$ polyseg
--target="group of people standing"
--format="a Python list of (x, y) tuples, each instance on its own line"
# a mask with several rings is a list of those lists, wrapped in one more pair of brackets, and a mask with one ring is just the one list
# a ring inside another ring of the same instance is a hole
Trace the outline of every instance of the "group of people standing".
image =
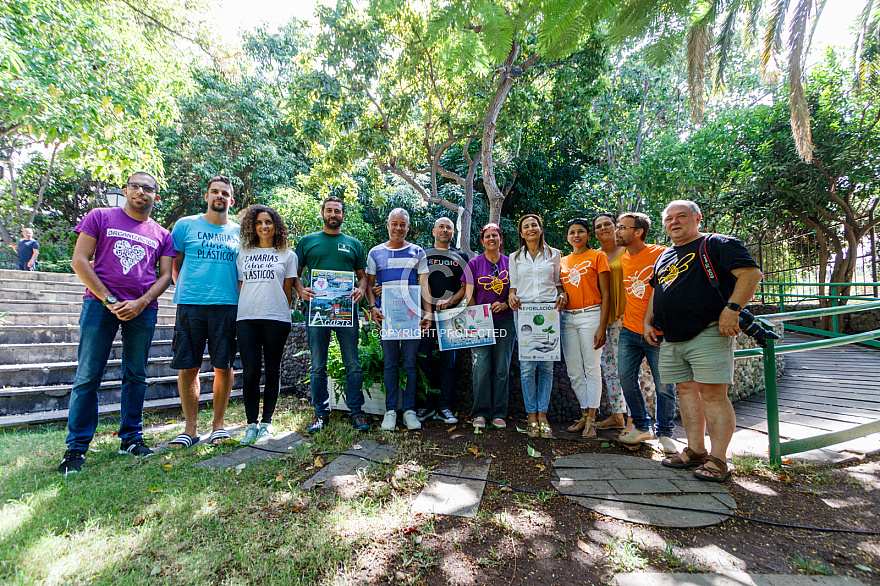
[[(565, 256), (545, 243), (542, 217), (529, 213), (518, 220), (518, 249), (506, 257), (501, 227), (490, 222), (479, 232), (483, 253), (471, 259), (451, 245), (456, 227), (448, 217), (435, 220), (432, 247), (425, 249), (407, 241), (410, 214), (400, 207), (387, 216), (388, 240), (366, 252), (358, 240), (342, 233), (346, 204), (339, 197), (327, 197), (321, 205), (322, 230), (302, 237), (293, 249), (283, 218), (272, 208), (254, 204), (240, 212), (240, 226), (228, 218), (234, 199), (230, 179), (217, 175), (206, 182), (206, 213), (180, 219), (171, 234), (148, 217), (159, 196), (156, 179), (143, 171), (130, 176), (124, 188), (126, 207), (94, 209), (79, 223), (72, 266), (87, 288), (80, 320), (79, 364), (70, 400), (67, 447), (59, 472), (78, 472), (98, 423), (97, 391), (115, 334), (122, 328), (121, 454), (152, 455), (141, 434), (147, 358), (157, 319), (158, 298), (174, 280), (177, 309), (172, 347), (185, 426), (168, 447), (184, 449), (198, 443), (197, 415), (202, 384), (200, 374), (206, 345), (213, 370), (213, 420), (209, 440), (213, 445), (231, 439), (223, 423), (233, 381), (233, 363), (237, 350), (241, 357), (243, 394), (247, 424), (241, 443), (261, 442), (273, 436), (272, 420), (279, 393), (281, 357), (291, 326), (290, 309), (294, 292), (308, 302), (317, 292), (301, 282), (305, 269), (352, 272), (357, 283), (350, 296), (355, 307), (365, 298), (371, 319), (382, 328), (381, 292), (398, 287), (419, 289), (422, 335), (415, 339), (383, 339), (386, 411), (380, 428), (394, 431), (399, 410), (408, 429), (417, 429), (430, 417), (457, 423), (452, 407), (456, 350), (439, 351), (439, 365), (430, 358), (437, 344), (437, 312), (460, 305), (488, 305), (494, 321), (495, 344), (473, 348), (473, 426), (506, 428), (510, 364), (517, 337), (517, 315), (524, 303), (549, 303), (562, 313), (561, 349), (582, 415), (568, 430), (590, 439), (598, 429), (621, 429), (620, 442), (633, 445), (658, 435), (670, 467), (701, 467), (707, 480), (727, 478), (724, 435), (732, 431), (719, 389), (732, 377), (732, 341), (729, 372), (706, 378), (704, 372), (717, 357), (699, 356), (700, 367), (690, 368), (688, 356), (670, 359), (671, 377), (663, 375), (661, 335), (667, 328), (680, 338), (691, 332), (715, 338), (712, 347), (716, 352), (739, 331), (734, 318), (724, 313), (712, 323), (715, 299), (705, 311), (695, 313), (685, 333), (680, 333), (678, 313), (663, 308), (675, 297), (669, 286), (700, 265), (693, 257), (667, 259), (670, 249), (645, 243), (651, 220), (639, 212), (571, 219), (566, 235), (573, 252)], [(355, 315), (351, 326), (307, 327), (314, 419), (305, 431), (319, 433), (329, 421), (327, 362), (331, 334), (335, 332), (345, 370), (345, 399), (351, 424), (361, 432), (371, 428), (363, 410), (363, 380), (358, 359), (359, 322)], [(724, 311), (734, 313), (751, 298), (761, 274), (738, 240), (712, 238), (711, 252), (722, 271)], [(530, 436), (554, 437), (547, 416), (553, 381), (553, 361), (520, 361), (522, 389)], [(672, 242), (709, 238), (698, 232), (699, 210), (693, 202), (673, 202), (663, 213)], [(680, 454), (671, 440), (676, 393), (672, 383), (680, 384), (683, 417), (690, 447)], [(646, 357), (654, 378), (657, 403), (652, 427), (639, 384), (640, 364)], [(415, 393), (419, 362), (439, 392), (419, 401)], [(703, 447), (701, 419), (710, 432), (722, 430), (710, 456)], [(604, 374), (611, 416), (596, 422)], [(602, 250), (589, 249), (590, 235), (597, 236)], [(260, 414), (260, 380), (265, 377)], [(399, 368), (406, 374), (402, 390)]]

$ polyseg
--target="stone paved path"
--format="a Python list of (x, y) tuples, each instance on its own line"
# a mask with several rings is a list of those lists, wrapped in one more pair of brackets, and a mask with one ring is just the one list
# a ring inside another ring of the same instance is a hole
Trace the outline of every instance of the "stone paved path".
[(648, 506), (652, 504), (686, 507), (715, 512), (731, 512), (738, 507), (723, 484), (697, 481), (689, 470), (676, 470), (663, 467), (659, 462), (635, 456), (606, 454), (577, 454), (557, 459), (554, 463), (554, 470), (558, 479), (550, 481), (561, 492), (580, 495), (587, 495), (638, 502), (643, 504), (617, 503), (587, 498), (567, 497), (583, 506), (605, 515), (630, 522), (657, 526), (676, 527), (699, 527), (717, 524), (725, 520), (726, 516), (709, 512), (691, 512)]
[(750, 574), (742, 572), (729, 572), (724, 574), (662, 573), (637, 573), (617, 574), (614, 578), (614, 585), (619, 586), (864, 586), (863, 582), (848, 576), (819, 576), (768, 574)]
[(479, 478), (483, 480), (465, 480), (432, 474), (422, 491), (412, 504), (411, 513), (437, 514), (472, 518), (476, 517), (485, 487), (492, 459), (465, 459), (452, 462), (433, 471), (447, 474), (451, 474), (474, 478)]
[(224, 469), (230, 467), (272, 459), (279, 457), (309, 443), (308, 439), (296, 432), (289, 431), (280, 434), (268, 441), (261, 443), (257, 447), (245, 446), (231, 452), (200, 462), (195, 466), (211, 469), (219, 468)]
[[(339, 455), (332, 462), (324, 467), (311, 478), (303, 484), (302, 488), (307, 490), (317, 486), (339, 489), (345, 485), (356, 481), (358, 470), (374, 465), (372, 462), (355, 457)], [(363, 440), (353, 445), (346, 453), (366, 457), (380, 462), (396, 453), (397, 448), (393, 446), (379, 443), (373, 440)]]

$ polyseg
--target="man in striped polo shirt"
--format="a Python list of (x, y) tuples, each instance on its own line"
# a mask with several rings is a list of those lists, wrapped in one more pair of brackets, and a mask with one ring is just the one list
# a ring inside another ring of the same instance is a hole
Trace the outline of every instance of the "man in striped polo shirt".
[[(422, 286), (426, 287), (428, 270), (425, 252), (422, 248), (405, 240), (409, 229), (409, 214), (404, 208), (395, 208), (389, 214), (387, 222), (389, 240), (372, 248), (368, 254), (366, 271), (368, 280), (367, 298), (371, 311), (371, 318), (382, 330), (384, 317), (376, 298), (384, 290), (388, 296), (391, 288), (419, 286), (420, 275), (424, 275)], [(384, 380), (386, 391), (386, 411), (381, 427), (385, 431), (394, 431), (397, 421), (397, 406), (399, 389), (398, 364), (401, 359), (406, 377), (406, 385), (403, 391), (402, 404), (404, 422), (409, 430), (421, 429), (421, 424), (415, 412), (415, 396), (417, 377), (417, 355), (421, 339), (387, 339), (383, 337), (382, 344), (385, 361)], [(420, 313), (423, 295), (418, 295), (411, 310)], [(424, 330), (428, 318), (422, 317), (421, 324)], [(373, 289), (378, 285), (381, 289)], [(404, 299), (410, 298), (403, 294)]]

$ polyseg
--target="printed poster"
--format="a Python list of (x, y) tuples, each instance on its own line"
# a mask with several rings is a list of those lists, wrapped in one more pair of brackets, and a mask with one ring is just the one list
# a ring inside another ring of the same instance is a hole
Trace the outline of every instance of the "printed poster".
[(458, 307), (437, 312), (437, 332), (440, 351), (489, 345), (495, 344), (495, 329), (493, 317), (489, 304), (467, 307)]
[(381, 333), (382, 340), (398, 340), (421, 339), (421, 329), (419, 323), (421, 316), (421, 295), (419, 286), (389, 286), (383, 285), (381, 299), (381, 311), (384, 317)]
[(310, 300), (309, 306), (308, 321), (309, 326), (324, 327), (352, 327), (354, 322), (353, 310), (354, 306), (351, 295), (355, 286), (355, 273), (346, 271), (320, 270), (311, 270), (311, 287), (317, 295)]
[(560, 321), (560, 314), (553, 303), (531, 303), (522, 305), (518, 313), (518, 340), (519, 360), (524, 361), (556, 361), (561, 360)]

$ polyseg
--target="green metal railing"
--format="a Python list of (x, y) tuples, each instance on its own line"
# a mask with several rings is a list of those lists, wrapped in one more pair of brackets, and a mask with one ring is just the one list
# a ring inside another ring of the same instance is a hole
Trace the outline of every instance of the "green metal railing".
[[(880, 299), (874, 297), (854, 296), (829, 296), (837, 299), (857, 300), (865, 302), (850, 305), (764, 315), (757, 318), (765, 328), (771, 328), (773, 324), (807, 318), (833, 316), (835, 330), (831, 332), (784, 323), (786, 329), (830, 336), (830, 339), (781, 346), (777, 348), (774, 340), (768, 340), (765, 348), (743, 349), (735, 352), (735, 358), (763, 356), (765, 394), (769, 441), (769, 458), (771, 463), (781, 464), (782, 456), (825, 447), (880, 432), (880, 420), (860, 425), (844, 430), (801, 439), (782, 442), (780, 438), (776, 359), (776, 355), (857, 343), (880, 346), (875, 340), (880, 337), (880, 329), (852, 335), (844, 335), (839, 332), (837, 318), (841, 314), (880, 308)], [(783, 296), (793, 297), (797, 295), (782, 291), (782, 286), (803, 285), (819, 286), (816, 284), (767, 283), (768, 286), (780, 285), (779, 295), (782, 300)], [(823, 286), (846, 286), (850, 285), (875, 286), (880, 283), (831, 283)], [(818, 298), (814, 295), (800, 296), (806, 298)]]

